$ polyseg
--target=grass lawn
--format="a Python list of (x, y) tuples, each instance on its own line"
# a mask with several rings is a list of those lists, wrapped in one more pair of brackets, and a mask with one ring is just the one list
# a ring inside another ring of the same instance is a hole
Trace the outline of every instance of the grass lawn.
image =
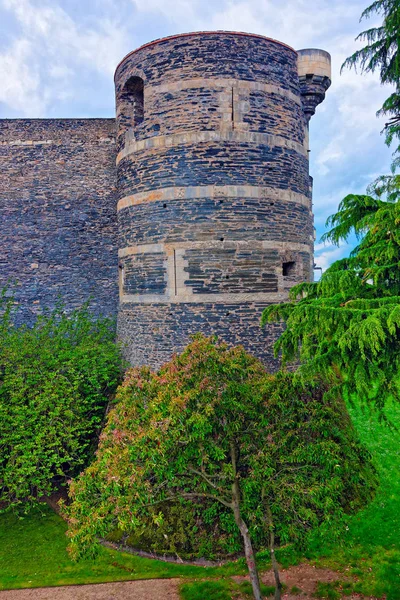
[[(66, 551), (65, 523), (44, 505), (41, 511), (35, 510), (21, 520), (13, 515), (0, 515), (0, 589), (4, 589), (153, 578), (181, 577), (191, 579), (209, 578), (215, 581), (183, 584), (182, 598), (195, 598), (195, 591), (200, 588), (200, 597), (219, 598), (230, 598), (231, 585), (225, 578), (233, 574), (245, 573), (244, 561), (219, 568), (206, 568), (173, 564), (143, 558), (102, 548), (96, 560), (89, 560), (72, 563)], [(363, 439), (373, 453), (380, 472), (381, 486), (375, 499), (369, 507), (350, 520), (344, 547), (330, 546), (328, 540), (316, 539), (305, 555), (319, 566), (330, 567), (360, 579), (352, 590), (378, 597), (387, 594), (387, 600), (400, 600), (400, 432), (392, 431), (357, 409), (351, 409), (352, 417)], [(286, 566), (303, 558), (288, 549), (277, 552), (278, 558)], [(393, 406), (388, 412), (392, 421), (400, 427), (400, 406)], [(333, 599), (341, 597), (333, 585), (328, 597)], [(260, 568), (269, 568), (267, 559), (261, 557)], [(214, 580), (218, 577), (222, 578), (220, 582)]]
[(358, 577), (360, 581), (355, 590), (365, 594), (379, 597), (385, 594), (388, 600), (400, 600), (400, 406), (394, 405), (387, 408), (387, 413), (392, 423), (398, 427), (399, 431), (390, 430), (383, 424), (378, 424), (376, 420), (363, 412), (358, 408), (349, 408), (352, 418), (361, 438), (367, 445), (373, 454), (380, 476), (380, 487), (374, 500), (365, 510), (361, 511), (350, 520), (348, 531), (342, 548), (318, 540), (318, 547), (310, 548), (309, 557), (315, 559), (320, 566), (328, 566)]
[(66, 550), (67, 538), (65, 534), (66, 526), (60, 517), (45, 505), (39, 510), (35, 509), (22, 519), (10, 514), (0, 516), (0, 589), (24, 588), (140, 579), (182, 577), (223, 577), (230, 574), (245, 573), (244, 561), (241, 565), (227, 565), (221, 568), (188, 566), (148, 559), (125, 553), (102, 548), (95, 560), (83, 560), (75, 563), (71, 561)]

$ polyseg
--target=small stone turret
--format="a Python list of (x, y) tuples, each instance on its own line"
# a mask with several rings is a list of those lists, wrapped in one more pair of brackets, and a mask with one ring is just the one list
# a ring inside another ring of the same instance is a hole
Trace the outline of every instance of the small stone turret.
[(331, 84), (331, 58), (329, 53), (323, 50), (317, 49), (304, 49), (298, 51), (298, 68), (300, 88), (303, 108), (307, 121), (315, 114), (316, 107), (325, 99), (325, 93)]

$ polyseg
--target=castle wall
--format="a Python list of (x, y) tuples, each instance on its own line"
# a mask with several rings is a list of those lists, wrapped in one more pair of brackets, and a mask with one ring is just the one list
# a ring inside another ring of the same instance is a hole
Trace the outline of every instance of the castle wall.
[(218, 32), (177, 36), (157, 41), (130, 54), (118, 66), (115, 77), (117, 105), (118, 150), (117, 161), (120, 281), (119, 335), (130, 363), (157, 366), (188, 343), (190, 334), (201, 331), (232, 344), (242, 344), (271, 367), (277, 366), (272, 354), (272, 344), (281, 329), (279, 325), (271, 325), (262, 331), (259, 324), (262, 310), (268, 304), (285, 300), (292, 284), (312, 278), (313, 226), (308, 158), (307, 124), (301, 100), (296, 52), (283, 44), (258, 36)]
[(92, 296), (91, 307), (98, 314), (115, 316), (117, 311), (118, 280), (117, 251), (115, 140), (115, 119), (19, 119), (0, 121), (0, 155), (1, 159), (0, 182), (0, 288), (10, 280), (17, 282), (13, 289), (16, 301), (20, 304), (19, 321), (30, 323), (36, 314), (46, 307), (52, 307), (59, 296), (69, 309), (80, 306)]
[(330, 84), (330, 55), (316, 48), (296, 52), (284, 44), (261, 36), (228, 32), (205, 32), (173, 36), (147, 44), (125, 57), (116, 69), (116, 119), (30, 119), (0, 120), (0, 289), (10, 281), (15, 300), (19, 305), (18, 322), (31, 323), (36, 314), (62, 300), (70, 310), (91, 299), (91, 309), (98, 314), (118, 316), (118, 336), (132, 365), (148, 364), (156, 368), (188, 343), (191, 335), (199, 331), (233, 344), (242, 344), (272, 368), (278, 366), (271, 349), (282, 328), (279, 323), (259, 328), (263, 307), (286, 300), (293, 284), (312, 279), (313, 251), (313, 222), (308, 157), (308, 123)]

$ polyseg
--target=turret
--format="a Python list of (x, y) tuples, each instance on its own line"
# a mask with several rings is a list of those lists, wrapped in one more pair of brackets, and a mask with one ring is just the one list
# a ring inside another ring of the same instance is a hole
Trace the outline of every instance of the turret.
[(300, 86), (300, 90), (304, 113), (308, 122), (315, 113), (316, 107), (324, 100), (326, 90), (331, 86), (331, 58), (329, 53), (323, 50), (317, 49), (304, 49), (298, 51), (298, 70)]
[[(115, 74), (118, 136), (117, 174), (119, 237), (120, 296), (118, 332), (128, 360), (134, 365), (146, 364), (157, 367), (186, 345), (194, 333), (214, 334), (230, 345), (242, 344), (272, 369), (279, 366), (272, 353), (272, 344), (281, 331), (281, 325), (269, 324), (261, 330), (260, 319), (264, 306), (287, 299), (290, 286), (312, 279), (313, 255), (313, 222), (308, 157), (308, 120), (328, 88), (327, 52), (305, 50), (299, 54), (285, 44), (257, 35), (229, 32), (199, 32), (174, 36), (147, 44), (124, 57)], [(299, 89), (298, 58), (301, 70), (303, 99)]]

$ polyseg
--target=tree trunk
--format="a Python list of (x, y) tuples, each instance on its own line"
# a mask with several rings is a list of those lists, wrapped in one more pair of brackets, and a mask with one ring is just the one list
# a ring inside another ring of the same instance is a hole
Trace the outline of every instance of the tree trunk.
[(273, 569), (275, 581), (275, 589), (274, 600), (281, 600), (281, 598), (282, 584), (280, 580), (279, 573), (278, 564), (276, 560), (274, 549), (272, 546), (270, 549), (272, 567)]
[(269, 530), (270, 534), (270, 549), (271, 563), (274, 575), (275, 583), (275, 589), (274, 600), (281, 600), (282, 582), (281, 584), (279, 573), (279, 567), (276, 559), (275, 552), (275, 548), (274, 527), (272, 518), (272, 514), (269, 506), (266, 506), (266, 510), (267, 514)]
[(233, 443), (231, 446), (231, 451), (232, 463), (234, 471), (234, 481), (232, 485), (232, 505), (235, 521), (239, 529), (243, 539), (245, 556), (253, 592), (254, 600), (263, 600), (262, 598), (258, 573), (256, 566), (255, 557), (247, 525), (243, 520), (240, 513), (240, 490), (236, 468), (236, 453)]

